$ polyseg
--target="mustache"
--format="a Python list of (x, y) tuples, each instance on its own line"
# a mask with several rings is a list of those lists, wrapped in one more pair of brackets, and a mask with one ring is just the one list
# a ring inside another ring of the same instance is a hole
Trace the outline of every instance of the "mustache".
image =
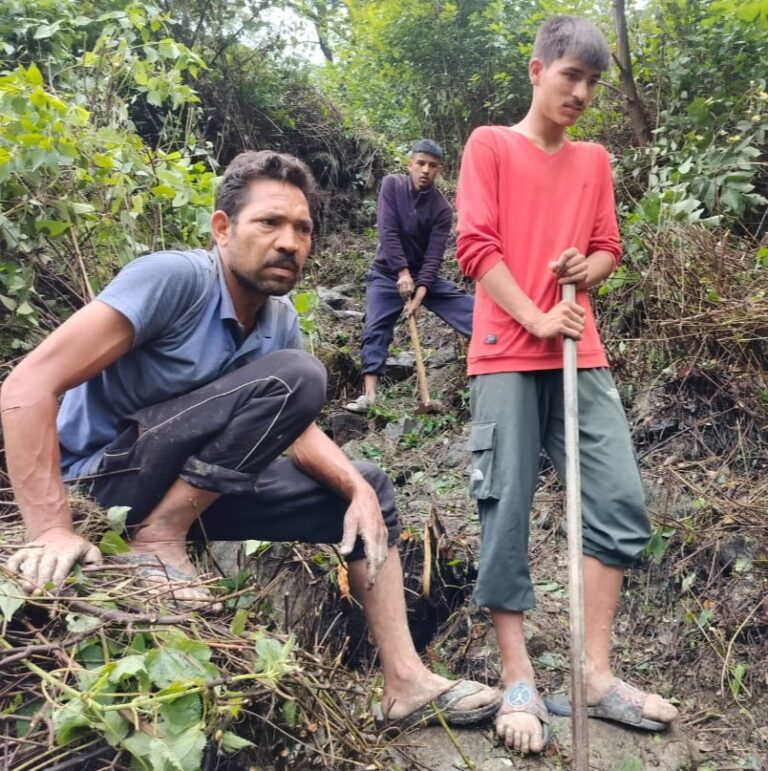
[(299, 273), (299, 266), (295, 256), (293, 253), (283, 252), (278, 252), (277, 257), (264, 263), (265, 268), (273, 267), (291, 270), (295, 273)]

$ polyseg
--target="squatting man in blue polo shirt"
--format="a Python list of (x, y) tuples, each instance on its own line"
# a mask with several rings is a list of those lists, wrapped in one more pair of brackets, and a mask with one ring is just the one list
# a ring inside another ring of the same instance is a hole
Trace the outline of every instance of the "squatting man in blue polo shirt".
[(378, 648), (384, 676), (383, 714), (391, 722), (410, 723), (431, 716), (433, 700), (452, 723), (473, 723), (495, 713), (499, 699), (495, 690), (472, 681), (450, 681), (428, 671), (416, 653), (407, 627), (400, 561), (396, 546), (400, 529), (392, 484), (376, 465), (351, 462), (314, 422), (324, 402), (326, 375), (320, 362), (301, 350), (296, 315), (286, 295), (296, 283), (310, 251), (315, 182), (305, 165), (291, 156), (264, 151), (241, 153), (229, 166), (217, 190), (211, 224), (214, 250), (168, 251), (143, 256), (127, 265), (96, 299), (70, 317), (19, 364), (7, 378), (0, 394), (7, 466), (29, 540), (8, 559), (8, 569), (20, 574), (26, 591), (36, 591), (49, 582), (59, 585), (76, 563), (99, 561), (99, 549), (74, 531), (64, 482), (75, 482), (104, 507), (127, 506), (131, 555), (145, 581), (173, 596), (178, 605), (197, 608), (215, 600), (199, 582), (186, 550), (187, 539), (339, 542), (349, 561), (351, 583), (362, 603)]
[(467, 338), (471, 335), (474, 298), (458, 289), (454, 283), (438, 276), (452, 224), (452, 210), (450, 204), (434, 184), (443, 167), (443, 150), (437, 143), (429, 139), (421, 139), (413, 144), (409, 153), (408, 174), (390, 174), (383, 179), (377, 203), (378, 246), (371, 270), (366, 273), (366, 314), (361, 350), (364, 393), (344, 407), (351, 412), (366, 413), (375, 402), (379, 376), (384, 367), (396, 322), (407, 300), (406, 314), (417, 314), (422, 304)]

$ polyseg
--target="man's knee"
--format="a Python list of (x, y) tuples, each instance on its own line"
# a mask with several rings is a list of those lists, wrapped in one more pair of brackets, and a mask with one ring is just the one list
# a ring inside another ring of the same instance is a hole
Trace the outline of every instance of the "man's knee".
[(320, 412), (325, 402), (327, 382), (327, 375), (324, 365), (316, 358), (301, 350), (293, 349), (286, 349), (269, 355), (270, 363), (273, 367), (272, 376), (280, 380), (285, 384), (292, 399), (299, 407), (306, 409), (309, 414), (316, 415)]

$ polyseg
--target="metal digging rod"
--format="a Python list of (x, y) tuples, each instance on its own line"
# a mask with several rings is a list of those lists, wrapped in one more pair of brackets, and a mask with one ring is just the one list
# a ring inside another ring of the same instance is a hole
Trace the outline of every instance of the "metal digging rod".
[[(566, 465), (566, 486), (569, 582), (570, 627), (571, 643), (571, 692), (573, 752), (573, 771), (589, 771), (589, 747), (586, 700), (584, 677), (585, 662), (584, 596), (582, 562), (582, 531), (578, 404), (576, 340), (565, 336), (563, 346), (563, 363)], [(562, 288), (563, 299), (575, 303), (575, 285), (566, 283)]]

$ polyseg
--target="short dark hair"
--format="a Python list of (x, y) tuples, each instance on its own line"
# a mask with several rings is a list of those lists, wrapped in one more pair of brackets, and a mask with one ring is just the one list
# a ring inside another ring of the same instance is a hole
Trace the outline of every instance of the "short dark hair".
[(411, 147), (409, 154), (412, 156), (417, 153), (422, 153), (430, 155), (442, 161), (443, 157), (443, 151), (440, 145), (430, 139), (424, 138), (415, 142)]
[(234, 221), (247, 202), (249, 186), (254, 180), (267, 179), (287, 182), (299, 188), (306, 197), (311, 211), (315, 208), (317, 196), (317, 184), (307, 165), (293, 155), (274, 152), (269, 150), (255, 151), (249, 150), (238, 154), (229, 164), (216, 189), (214, 201), (214, 209), (223, 211)]
[(545, 66), (568, 54), (574, 56), (590, 67), (602, 72), (606, 71), (610, 68), (611, 60), (610, 50), (602, 31), (591, 22), (580, 17), (564, 15), (555, 15), (550, 17), (542, 24), (537, 33), (534, 45), (533, 57), (542, 61)]

